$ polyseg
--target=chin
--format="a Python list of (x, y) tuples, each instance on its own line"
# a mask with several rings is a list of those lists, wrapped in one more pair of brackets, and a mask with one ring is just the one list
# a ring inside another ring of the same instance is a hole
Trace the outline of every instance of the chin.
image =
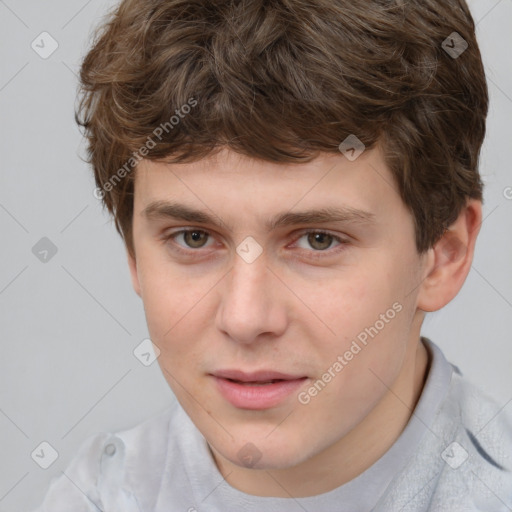
[(298, 465), (315, 454), (304, 451), (304, 442), (286, 442), (282, 439), (275, 439), (273, 443), (266, 439), (260, 439), (253, 441), (238, 441), (235, 443), (231, 440), (227, 446), (215, 447), (216, 452), (233, 464), (242, 468), (260, 470), (284, 470)]

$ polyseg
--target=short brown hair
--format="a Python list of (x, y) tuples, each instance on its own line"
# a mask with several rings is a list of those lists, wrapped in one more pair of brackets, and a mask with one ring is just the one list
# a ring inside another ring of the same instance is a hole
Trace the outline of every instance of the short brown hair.
[[(80, 100), (75, 117), (88, 138), (88, 155), (104, 206), (110, 211), (131, 255), (135, 255), (132, 234), (134, 169), (139, 158), (177, 162), (192, 162), (226, 146), (250, 157), (276, 162), (308, 162), (320, 152), (334, 153), (345, 138), (354, 133), (369, 149), (380, 142), (403, 200), (414, 216), (417, 249), (420, 254), (432, 246), (459, 214), (468, 198), (483, 199), (478, 164), (488, 109), (488, 89), (475, 32), (475, 24), (465, 0), (215, 0), (123, 0), (98, 28), (93, 45), (83, 62), (80, 75)], [(445, 50), (456, 42), (469, 45), (459, 57)]]

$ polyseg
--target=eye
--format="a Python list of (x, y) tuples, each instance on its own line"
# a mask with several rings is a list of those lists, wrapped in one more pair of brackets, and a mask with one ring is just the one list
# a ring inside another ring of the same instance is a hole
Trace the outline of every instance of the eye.
[(197, 229), (189, 229), (187, 230), (181, 230), (170, 234), (165, 237), (165, 241), (172, 240), (178, 240), (181, 236), (184, 243), (184, 245), (177, 243), (179, 247), (178, 250), (196, 249), (200, 249), (204, 247), (207, 247), (206, 242), (208, 241), (209, 233), (203, 230)]
[(315, 252), (320, 252), (325, 251), (331, 247), (333, 242), (337, 242), (339, 246), (346, 243), (343, 239), (339, 237), (326, 232), (320, 231), (309, 231), (302, 234), (298, 240), (306, 239), (306, 243), (309, 247), (302, 245), (298, 244), (299, 248), (306, 249), (313, 248)]

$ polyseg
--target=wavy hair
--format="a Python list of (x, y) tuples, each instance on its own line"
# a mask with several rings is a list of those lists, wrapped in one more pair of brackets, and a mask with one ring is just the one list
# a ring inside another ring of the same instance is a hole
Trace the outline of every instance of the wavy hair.
[[(464, 0), (124, 0), (105, 17), (97, 28), (80, 70), (79, 104), (74, 115), (88, 141), (87, 152), (102, 199), (130, 253), (134, 255), (132, 231), (135, 156), (172, 162), (196, 161), (225, 146), (244, 155), (273, 162), (308, 162), (321, 152), (337, 153), (340, 142), (353, 133), (370, 149), (377, 143), (382, 144), (385, 160), (394, 177), (402, 199), (414, 217), (417, 251), (422, 253), (432, 246), (459, 214), (468, 198), (483, 199), (478, 164), (488, 109), (488, 90), (472, 16)], [(468, 46), (460, 56), (450, 55), (444, 48), (455, 45), (453, 33)], [(192, 99), (197, 103), (188, 115), (180, 115)]]

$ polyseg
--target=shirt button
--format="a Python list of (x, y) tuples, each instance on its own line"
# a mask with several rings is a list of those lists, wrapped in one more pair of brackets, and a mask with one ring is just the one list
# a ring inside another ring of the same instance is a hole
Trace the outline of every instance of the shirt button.
[(116, 453), (116, 446), (113, 444), (111, 443), (106, 445), (104, 451), (107, 455), (112, 456)]

